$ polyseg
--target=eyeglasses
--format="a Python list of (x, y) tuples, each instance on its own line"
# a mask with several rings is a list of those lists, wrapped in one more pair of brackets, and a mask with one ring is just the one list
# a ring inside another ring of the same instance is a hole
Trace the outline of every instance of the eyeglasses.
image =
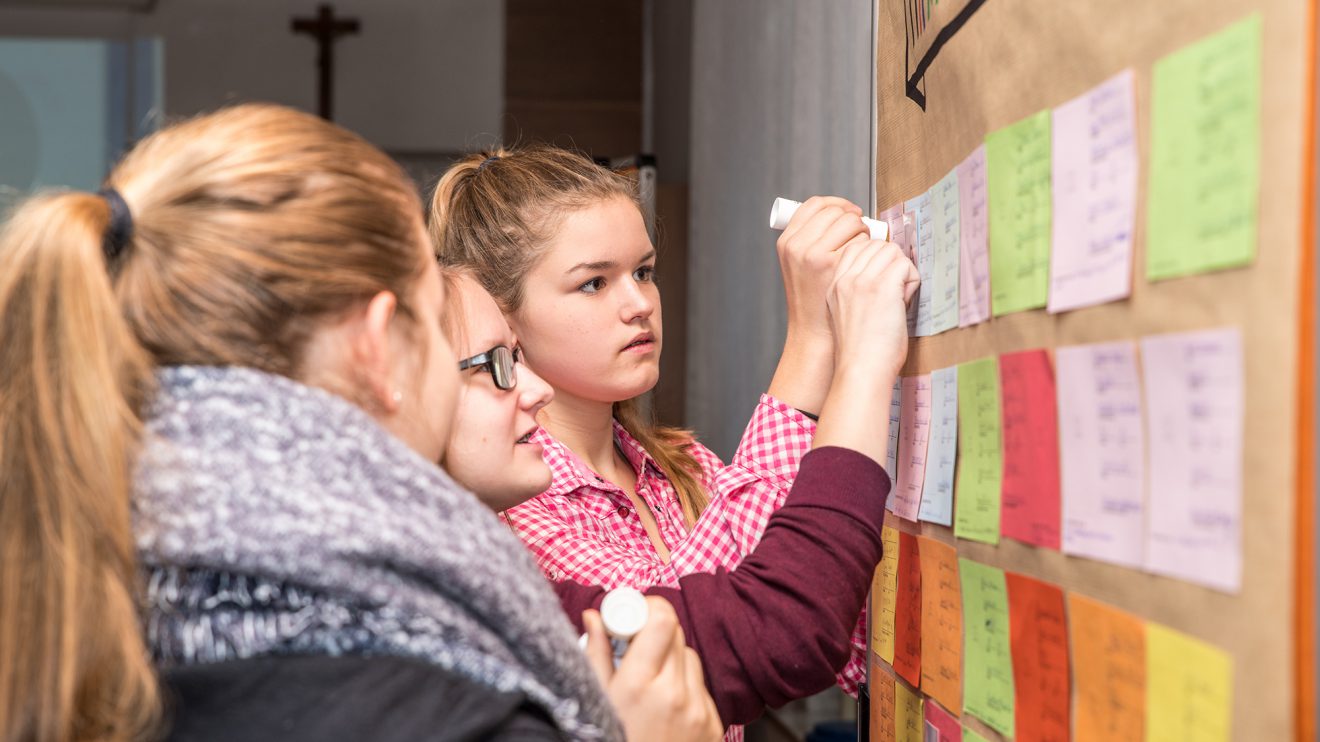
[(460, 361), (459, 366), (460, 371), (476, 368), (488, 371), (491, 375), (497, 388), (501, 390), (511, 390), (515, 388), (517, 383), (516, 372), (516, 364), (522, 362), (523, 355), (521, 349), (511, 349), (506, 346), (500, 345), (485, 352)]

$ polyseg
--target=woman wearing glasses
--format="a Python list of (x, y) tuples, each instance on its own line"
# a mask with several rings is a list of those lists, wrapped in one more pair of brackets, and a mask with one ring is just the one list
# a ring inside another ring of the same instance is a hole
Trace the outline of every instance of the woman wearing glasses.
[[(443, 265), (469, 269), (494, 297), (519, 338), (528, 363), (556, 392), (539, 417), (543, 427), (532, 434), (554, 476), (542, 494), (503, 513), (551, 581), (572, 580), (611, 587), (678, 586), (681, 576), (734, 567), (757, 546), (774, 512), (782, 505), (813, 438), (838, 355), (824, 300), (844, 246), (869, 243), (860, 208), (841, 199), (813, 198), (798, 211), (778, 242), (787, 298), (788, 334), (776, 373), (755, 408), (737, 451), (726, 465), (688, 431), (654, 425), (639, 415), (638, 399), (657, 384), (663, 336), (662, 308), (654, 278), (656, 253), (645, 228), (632, 183), (574, 153), (549, 147), (478, 154), (457, 164), (441, 179), (432, 198), (429, 226)], [(896, 378), (906, 352), (907, 334), (885, 325), (866, 348), (880, 359), (871, 383), (879, 389)], [(864, 617), (858, 616), (850, 630), (854, 654), (838, 676), (840, 685), (851, 693), (865, 677), (867, 642)], [(887, 414), (870, 420), (871, 433), (878, 436)], [(731, 729), (728, 739), (739, 740), (741, 730)]]
[[(830, 390), (815, 441), (783, 506), (773, 515), (757, 548), (734, 572), (684, 575), (676, 588), (652, 587), (645, 592), (673, 603), (690, 645), (699, 653), (709, 687), (724, 725), (746, 724), (772, 707), (828, 688), (850, 655), (849, 635), (881, 556), (880, 539), (884, 496), (890, 484), (879, 463), (887, 436), (877, 434), (873, 421), (887, 418), (888, 395), (874, 381), (889, 359), (872, 347), (876, 334), (903, 329), (905, 285), (916, 271), (894, 246), (869, 244), (852, 248), (840, 270), (831, 298), (840, 356), (850, 359)], [(461, 358), (462, 379), (454, 434), (443, 458), (447, 470), (494, 510), (512, 508), (545, 489), (552, 477), (536, 439), (538, 413), (553, 399), (553, 389), (522, 361), (522, 348), (493, 299), (473, 279), (461, 273), (450, 279), (445, 328)], [(569, 617), (579, 622), (584, 609), (598, 606), (605, 589), (565, 580), (554, 585)], [(608, 664), (608, 655), (598, 655), (592, 661)]]
[[(414, 188), (397, 164), (358, 137), (308, 114), (250, 104), (180, 123), (143, 140), (110, 174), (104, 193), (45, 193), (20, 207), (0, 237), (0, 560), (0, 739), (156, 739), (163, 714), (175, 722), (174, 739), (386, 740), (497, 739), (718, 739), (719, 725), (697, 663), (663, 600), (619, 667), (592, 672), (556, 599), (519, 542), (492, 513), (437, 466), (449, 437), (459, 385), (456, 358), (441, 328), (444, 294)], [(160, 663), (168, 690), (161, 693), (148, 658)]]

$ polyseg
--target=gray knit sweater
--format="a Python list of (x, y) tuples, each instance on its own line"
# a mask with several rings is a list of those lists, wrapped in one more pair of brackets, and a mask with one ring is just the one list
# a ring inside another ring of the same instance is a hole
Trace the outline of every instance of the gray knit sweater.
[(345, 399), (279, 376), (238, 368), (174, 367), (159, 371), (136, 477), (134, 525), (139, 554), (148, 578), (146, 617), (152, 651), (162, 663), (194, 663), (282, 653), (318, 654), (377, 653), (418, 657), (501, 691), (520, 691), (546, 708), (565, 733), (575, 739), (621, 739), (621, 729), (576, 643), (557, 601), (519, 540), (480, 502)]

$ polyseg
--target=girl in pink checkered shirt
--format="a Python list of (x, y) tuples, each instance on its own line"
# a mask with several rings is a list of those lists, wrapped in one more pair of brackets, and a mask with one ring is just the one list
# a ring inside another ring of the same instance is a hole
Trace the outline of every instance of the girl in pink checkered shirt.
[[(657, 383), (663, 333), (659, 295), (654, 282), (655, 256), (630, 181), (563, 149), (540, 148), (475, 156), (455, 166), (439, 184), (432, 202), (430, 227), (443, 263), (470, 268), (497, 300), (518, 338), (527, 364), (552, 386), (556, 395), (524, 438), (541, 446), (553, 476), (549, 490), (503, 515), (552, 580), (571, 579), (590, 584), (677, 587), (680, 575), (735, 567), (757, 544), (771, 514), (783, 503), (803, 455), (811, 448), (815, 422), (832, 379), (834, 349), (824, 297), (843, 246), (868, 239), (859, 208), (841, 199), (813, 198), (801, 208), (778, 242), (788, 301), (788, 337), (774, 378), (759, 402), (734, 459), (727, 466), (686, 431), (650, 424), (640, 414), (636, 400)], [(863, 616), (853, 634), (854, 656), (838, 679), (850, 693), (865, 676), (866, 636)]]

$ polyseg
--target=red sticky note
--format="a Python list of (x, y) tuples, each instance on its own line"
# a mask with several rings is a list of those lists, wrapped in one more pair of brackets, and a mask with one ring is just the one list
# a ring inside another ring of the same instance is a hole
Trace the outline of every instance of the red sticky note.
[(1020, 742), (1068, 742), (1070, 735), (1069, 643), (1064, 593), (1060, 588), (1019, 574), (1005, 573), (1009, 602), (1011, 645), (1015, 693), (1015, 741)]
[(925, 707), (925, 722), (937, 731), (939, 742), (962, 742), (962, 729), (958, 719), (931, 700), (927, 700)]
[(883, 666), (880, 660), (874, 653), (870, 653), (871, 661), (871, 670), (869, 683), (870, 693), (870, 739), (879, 742), (896, 742), (896, 680)]
[(1003, 458), (1001, 508), (1001, 535), (1027, 543), (1055, 549), (1060, 549), (1061, 497), (1055, 379), (1049, 355), (1044, 349), (1039, 349), (1001, 355), (999, 361), (1001, 392)]
[(900, 532), (898, 579), (898, 591), (895, 618), (895, 650), (893, 666), (896, 673), (915, 687), (920, 686), (921, 628), (921, 566), (917, 538), (911, 534)]

